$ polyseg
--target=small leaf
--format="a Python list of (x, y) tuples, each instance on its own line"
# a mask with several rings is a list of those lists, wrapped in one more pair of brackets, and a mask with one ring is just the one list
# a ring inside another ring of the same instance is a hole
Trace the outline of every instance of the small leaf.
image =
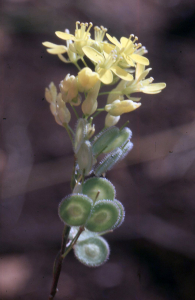
[(120, 211), (118, 205), (116, 204), (111, 200), (98, 200), (100, 201), (96, 202), (94, 206), (90, 216), (85, 226), (88, 230), (95, 232), (103, 232), (111, 229), (117, 222), (120, 216)]
[(74, 251), (75, 255), (80, 262), (87, 266), (92, 267), (96, 267), (101, 265), (106, 262), (109, 256), (110, 252), (109, 246), (105, 239), (101, 237), (90, 237), (90, 238), (81, 242), (77, 243), (74, 247)]
[(63, 199), (60, 204), (59, 207), (58, 211), (60, 219), (65, 223), (70, 226), (80, 226), (84, 225), (91, 212), (93, 201), (88, 197), (84, 195), (80, 194), (71, 194)]
[(116, 195), (115, 189), (112, 183), (108, 180), (104, 178), (93, 177), (86, 180), (83, 185), (82, 193), (86, 195), (95, 202), (96, 201), (105, 199), (114, 200), (114, 199)]

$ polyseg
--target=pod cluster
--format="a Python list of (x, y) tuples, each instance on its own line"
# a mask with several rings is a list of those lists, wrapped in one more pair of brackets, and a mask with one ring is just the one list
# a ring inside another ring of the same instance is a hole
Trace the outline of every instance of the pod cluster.
[(109, 247), (105, 239), (99, 236), (101, 234), (113, 230), (121, 225), (124, 219), (125, 213), (124, 208), (121, 202), (115, 199), (116, 194), (115, 189), (111, 182), (104, 178), (95, 177), (87, 179), (81, 186), (80, 184), (77, 188), (78, 193), (74, 193), (64, 198), (59, 205), (59, 217), (64, 223), (72, 227), (69, 239), (74, 238), (80, 226), (85, 227), (85, 231), (80, 236), (74, 248), (75, 255), (81, 262), (89, 266), (98, 266), (105, 262), (109, 255)]
[[(112, 168), (115, 164), (126, 156), (133, 146), (132, 142), (130, 140), (132, 133), (130, 129), (126, 127), (121, 130), (115, 126), (110, 127), (104, 130), (91, 141), (89, 140), (93, 133), (93, 127), (84, 119), (79, 119), (77, 123), (75, 135), (74, 146), (75, 155), (77, 159), (77, 170), (79, 174), (89, 175), (93, 171), (96, 176), (98, 177), (105, 173)], [(97, 164), (97, 159), (100, 154), (105, 154), (105, 156), (101, 162)]]

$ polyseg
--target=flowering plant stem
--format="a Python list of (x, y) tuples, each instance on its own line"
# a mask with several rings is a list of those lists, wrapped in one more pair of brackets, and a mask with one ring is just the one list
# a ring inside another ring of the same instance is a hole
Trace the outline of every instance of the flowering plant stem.
[(57, 287), (59, 278), (60, 276), (63, 260), (64, 259), (63, 255), (65, 251), (68, 238), (70, 230), (70, 226), (66, 225), (65, 224), (62, 236), (62, 240), (60, 254), (56, 259), (54, 263), (53, 276), (53, 280), (50, 294), (49, 299), (49, 300), (54, 299), (55, 295), (57, 291)]

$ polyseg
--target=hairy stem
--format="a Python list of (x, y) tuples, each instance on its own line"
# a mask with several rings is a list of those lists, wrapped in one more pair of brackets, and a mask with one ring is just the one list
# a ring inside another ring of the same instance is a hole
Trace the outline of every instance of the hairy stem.
[(70, 227), (66, 225), (65, 225), (62, 236), (62, 240), (60, 254), (58, 258), (57, 259), (54, 264), (53, 279), (51, 290), (49, 298), (49, 300), (55, 299), (54, 298), (57, 291), (57, 287), (59, 278), (60, 276), (62, 265), (63, 259), (64, 259), (63, 255), (65, 251), (68, 238), (70, 230)]

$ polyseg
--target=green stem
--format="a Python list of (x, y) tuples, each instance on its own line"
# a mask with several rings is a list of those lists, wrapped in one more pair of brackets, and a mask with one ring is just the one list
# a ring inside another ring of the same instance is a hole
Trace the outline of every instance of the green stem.
[(81, 233), (85, 230), (84, 227), (85, 226), (81, 226), (78, 231), (76, 235), (73, 239), (71, 243), (67, 248), (63, 255), (62, 256), (64, 259), (67, 255), (71, 250), (76, 243)]
[(124, 125), (120, 128), (120, 132), (129, 122), (130, 121), (126, 121)]
[(86, 68), (87, 67), (88, 67), (84, 59), (85, 58), (81, 58), (82, 61)]
[(105, 108), (100, 108), (96, 110), (100, 112), (105, 111)]
[(67, 132), (72, 143), (73, 145), (73, 142), (72, 137), (70, 132), (69, 125), (66, 123), (63, 124), (63, 125), (65, 128)]
[(93, 119), (101, 113), (103, 111), (99, 111), (97, 112), (93, 115)]
[(72, 104), (71, 106), (77, 118), (78, 120), (79, 118), (78, 114), (74, 106)]
[(60, 276), (62, 265), (63, 259), (64, 259), (63, 255), (65, 251), (68, 238), (70, 230), (70, 227), (67, 225), (65, 225), (62, 236), (62, 240), (60, 253), (57, 263), (56, 261), (56, 266), (54, 266), (53, 280), (51, 290), (49, 297), (49, 300), (55, 299), (54, 298), (57, 291), (57, 287), (59, 278)]
[(77, 63), (75, 61), (74, 65), (79, 69), (77, 70), (81, 70), (81, 69)]
[(98, 94), (98, 96), (110, 94), (121, 94), (121, 95), (123, 94), (119, 91), (115, 91), (117, 92), (103, 92)]

